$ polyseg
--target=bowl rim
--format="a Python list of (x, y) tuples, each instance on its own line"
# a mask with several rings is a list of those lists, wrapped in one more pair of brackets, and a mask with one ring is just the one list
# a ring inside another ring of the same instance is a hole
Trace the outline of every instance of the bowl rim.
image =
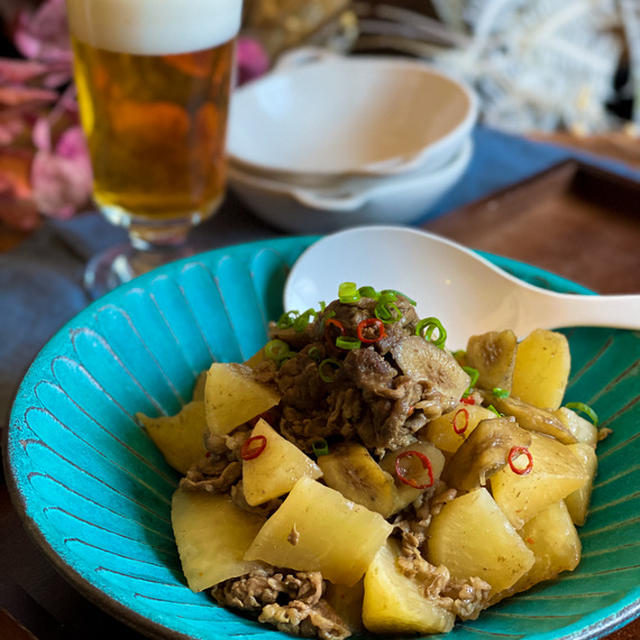
[[(442, 153), (459, 138), (463, 137), (470, 132), (478, 118), (478, 99), (474, 90), (466, 82), (430, 65), (423, 61), (391, 56), (375, 56), (371, 55), (345, 56), (332, 54), (298, 64), (285, 65), (235, 90), (231, 101), (229, 134), (227, 140), (227, 151), (230, 160), (245, 170), (282, 180), (315, 182), (322, 183), (339, 178), (389, 175), (411, 169), (418, 169), (428, 161), (429, 157)], [(245, 96), (255, 93), (266, 84), (284, 76), (294, 76), (319, 66), (347, 68), (366, 65), (397, 73), (402, 70), (411, 72), (418, 71), (423, 75), (438, 79), (453, 88), (466, 98), (467, 107), (465, 114), (455, 126), (421, 147), (405, 154), (416, 158), (409, 165), (396, 163), (401, 156), (392, 157), (367, 165), (346, 167), (331, 170), (323, 169), (311, 171), (301, 171), (295, 166), (284, 163), (272, 164), (265, 164), (243, 156), (234, 152), (232, 135), (234, 124), (234, 105)]]
[[(221, 258), (233, 250), (249, 251), (267, 248), (285, 251), (286, 246), (290, 252), (293, 245), (300, 254), (314, 242), (321, 239), (323, 235), (299, 235), (259, 240), (212, 249), (159, 267), (120, 286), (88, 305), (60, 327), (33, 358), (14, 394), (7, 425), (2, 434), (2, 459), (7, 488), (12, 503), (28, 534), (63, 578), (85, 597), (108, 614), (148, 637), (158, 640), (195, 640), (193, 636), (172, 629), (141, 614), (106, 593), (83, 576), (57, 553), (35, 520), (28, 512), (25, 497), (17, 481), (12, 462), (9, 440), (21, 401), (21, 393), (29, 380), (30, 373), (41, 359), (48, 359), (56, 344), (80, 318), (90, 315), (101, 306), (116, 299), (123, 293), (146, 284), (166, 270), (178, 271), (191, 262), (201, 262), (203, 257), (210, 259)], [(553, 631), (536, 634), (536, 640), (595, 640), (619, 628), (640, 614), (640, 586), (632, 589), (621, 599), (585, 616), (585, 620), (592, 620), (581, 628), (560, 636)], [(562, 276), (524, 262), (482, 251), (476, 252), (503, 268), (514, 268), (522, 270), (529, 277), (537, 276), (543, 279), (541, 286), (553, 290), (559, 287), (568, 288), (574, 293), (593, 294), (591, 290)], [(211, 635), (217, 640), (228, 636)], [(572, 622), (567, 629), (577, 624)], [(603, 617), (596, 616), (603, 612)]]
[[(346, 194), (335, 195), (329, 190), (324, 191), (270, 179), (248, 173), (237, 167), (229, 166), (228, 171), (230, 186), (239, 190), (247, 187), (276, 196), (285, 197), (303, 204), (311, 202), (321, 203), (323, 208), (313, 207), (320, 211), (351, 213), (359, 210), (378, 196), (403, 192), (408, 188), (421, 185), (426, 189), (449, 179), (465, 169), (473, 156), (474, 144), (470, 135), (463, 142), (459, 150), (447, 164), (436, 170), (428, 173), (419, 173), (372, 180), (360, 186), (356, 184), (345, 187)], [(349, 202), (355, 200), (359, 201), (357, 205), (345, 207)]]

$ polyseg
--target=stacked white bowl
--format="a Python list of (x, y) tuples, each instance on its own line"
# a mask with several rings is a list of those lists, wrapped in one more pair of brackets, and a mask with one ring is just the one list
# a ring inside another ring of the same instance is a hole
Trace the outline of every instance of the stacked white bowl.
[(364, 57), (342, 57), (314, 49), (300, 49), (285, 57), (273, 72), (236, 90), (232, 101), (228, 142), (230, 186), (255, 214), (282, 230), (299, 233), (320, 233), (362, 224), (405, 224), (427, 215), (431, 207), (461, 178), (472, 156), (471, 131), (477, 118), (477, 101), (466, 86), (421, 62), (400, 58)]

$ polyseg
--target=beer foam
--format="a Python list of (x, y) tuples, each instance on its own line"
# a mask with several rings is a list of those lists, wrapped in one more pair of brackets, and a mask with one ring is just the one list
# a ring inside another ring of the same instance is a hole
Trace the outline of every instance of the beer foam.
[(211, 48), (228, 41), (236, 35), (240, 27), (242, 0), (67, 0), (67, 9), (71, 34), (81, 41), (98, 48), (116, 52), (144, 55), (161, 55), (185, 53)]

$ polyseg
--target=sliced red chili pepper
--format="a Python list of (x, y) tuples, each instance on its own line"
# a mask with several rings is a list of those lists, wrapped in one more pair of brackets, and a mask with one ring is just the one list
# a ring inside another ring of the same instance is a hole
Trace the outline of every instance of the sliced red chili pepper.
[(240, 455), (243, 460), (251, 460), (257, 458), (265, 449), (268, 441), (264, 435), (257, 435), (249, 438), (242, 444)]
[(326, 320), (326, 326), (328, 327), (329, 325), (336, 326), (340, 331), (340, 335), (345, 335), (345, 330), (344, 326), (341, 321), (338, 320), (334, 318), (330, 318)]
[[(527, 447), (514, 446), (510, 450), (507, 459), (508, 464), (513, 472), (519, 475), (526, 475), (533, 469), (533, 459), (531, 454)], [(528, 458), (528, 462), (526, 466), (521, 468), (517, 467), (514, 462), (520, 455), (524, 455)]]
[[(454, 414), (452, 422), (453, 429), (456, 434), (461, 435), (465, 432), (468, 427), (469, 421), (469, 414), (466, 408), (461, 408)], [(462, 413), (464, 416), (464, 423), (462, 426), (458, 426), (457, 416)]]
[(464, 397), (459, 401), (462, 403), (471, 405), (475, 405), (475, 399), (472, 397)]
[[(361, 321), (357, 326), (357, 337), (364, 343), (374, 343), (386, 336), (386, 331), (383, 322), (377, 318), (368, 318)], [(364, 330), (369, 327), (375, 327), (378, 329), (377, 334), (374, 338), (367, 338), (364, 334)]]
[[(410, 450), (397, 455), (395, 462), (395, 471), (398, 478), (402, 483), (417, 489), (425, 489), (432, 486), (434, 482), (433, 471), (431, 463), (428, 457), (422, 453), (414, 450)], [(406, 470), (401, 466), (400, 462), (403, 458), (416, 457), (421, 462), (423, 469), (427, 469), (429, 476), (429, 483), (419, 484), (415, 479), (406, 477)]]
[[(325, 321), (324, 337), (328, 344), (328, 346), (333, 352), (337, 351), (335, 345), (335, 341), (338, 336), (344, 336), (346, 332), (344, 325), (340, 321), (333, 318), (330, 318)], [(335, 326), (335, 330), (331, 328)]]

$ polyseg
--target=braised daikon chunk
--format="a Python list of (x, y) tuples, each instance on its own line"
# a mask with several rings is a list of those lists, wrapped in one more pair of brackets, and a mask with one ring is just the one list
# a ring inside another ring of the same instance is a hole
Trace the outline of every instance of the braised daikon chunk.
[(489, 583), (494, 591), (498, 592), (508, 588), (530, 569), (534, 562), (534, 554), (528, 548), (486, 489), (479, 488), (461, 496), (446, 504), (433, 519), (428, 532), (427, 553), (428, 561), (435, 565), (445, 565), (454, 577), (465, 578), (477, 576)]
[(260, 560), (276, 566), (306, 571), (321, 571), (325, 578), (339, 584), (353, 585), (362, 577), (374, 556), (391, 532), (392, 527), (382, 516), (344, 498), (340, 493), (309, 478), (303, 477), (296, 484), (284, 502), (259, 531), (244, 557), (248, 560)]
[[(247, 454), (243, 456), (242, 470), (244, 495), (248, 505), (255, 506), (288, 493), (298, 480), (302, 477), (318, 478), (322, 476), (322, 472), (318, 465), (301, 450), (276, 432), (264, 419), (259, 419), (251, 433), (252, 440), (246, 444)], [(260, 454), (252, 458), (252, 451)]]

